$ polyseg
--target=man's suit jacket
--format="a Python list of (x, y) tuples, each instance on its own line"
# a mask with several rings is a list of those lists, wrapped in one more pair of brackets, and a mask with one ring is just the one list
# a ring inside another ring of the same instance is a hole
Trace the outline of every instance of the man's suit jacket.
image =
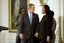
[(35, 37), (34, 36), (35, 32), (38, 32), (39, 24), (39, 19), (37, 14), (33, 13), (32, 18), (32, 25), (30, 25), (30, 20), (28, 14), (29, 13), (27, 13), (23, 15), (21, 20), (21, 24), (20, 33), (23, 33), (25, 38), (27, 39)]
[[(41, 21), (40, 23), (39, 36), (41, 40), (45, 40), (46, 40), (47, 36), (50, 36), (52, 40), (53, 37), (52, 32), (52, 20), (54, 20), (47, 16), (44, 16)], [(46, 41), (44, 41), (44, 42), (45, 42)]]

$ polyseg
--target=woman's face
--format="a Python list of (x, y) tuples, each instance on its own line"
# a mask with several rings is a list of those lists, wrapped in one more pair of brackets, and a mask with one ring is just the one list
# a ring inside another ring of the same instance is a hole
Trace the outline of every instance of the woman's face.
[(21, 14), (25, 14), (25, 9), (22, 9), (21, 12)]
[(45, 12), (45, 9), (43, 5), (42, 7), (42, 14), (46, 13)]

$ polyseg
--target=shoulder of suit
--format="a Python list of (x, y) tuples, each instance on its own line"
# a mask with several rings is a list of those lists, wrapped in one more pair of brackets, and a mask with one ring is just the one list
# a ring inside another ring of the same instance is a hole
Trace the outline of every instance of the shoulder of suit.
[(38, 14), (34, 13), (32, 13), (36, 16), (38, 16)]

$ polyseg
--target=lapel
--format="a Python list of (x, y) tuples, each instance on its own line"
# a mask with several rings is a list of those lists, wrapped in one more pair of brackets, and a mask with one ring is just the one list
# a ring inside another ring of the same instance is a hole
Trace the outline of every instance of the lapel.
[(45, 16), (43, 16), (41, 22), (40, 23), (44, 22), (45, 20)]
[(26, 15), (26, 21), (30, 26), (30, 21), (28, 13)]
[(34, 21), (34, 13), (32, 16), (32, 25)]
[[(28, 13), (26, 15), (26, 20), (29, 25), (30, 25), (30, 19)], [(34, 13), (32, 16), (32, 23), (33, 25), (34, 17)]]

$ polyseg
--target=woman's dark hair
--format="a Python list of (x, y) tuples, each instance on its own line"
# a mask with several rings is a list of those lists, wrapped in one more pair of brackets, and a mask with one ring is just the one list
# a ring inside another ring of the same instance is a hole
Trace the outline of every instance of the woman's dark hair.
[(47, 16), (52, 17), (54, 16), (54, 12), (49, 9), (51, 8), (47, 5), (44, 5), (45, 11)]
[(50, 11), (50, 7), (48, 5), (44, 5), (44, 6), (46, 13)]
[(27, 10), (23, 7), (19, 9), (19, 14), (21, 14), (21, 10), (24, 9), (25, 9), (25, 13), (26, 11)]

